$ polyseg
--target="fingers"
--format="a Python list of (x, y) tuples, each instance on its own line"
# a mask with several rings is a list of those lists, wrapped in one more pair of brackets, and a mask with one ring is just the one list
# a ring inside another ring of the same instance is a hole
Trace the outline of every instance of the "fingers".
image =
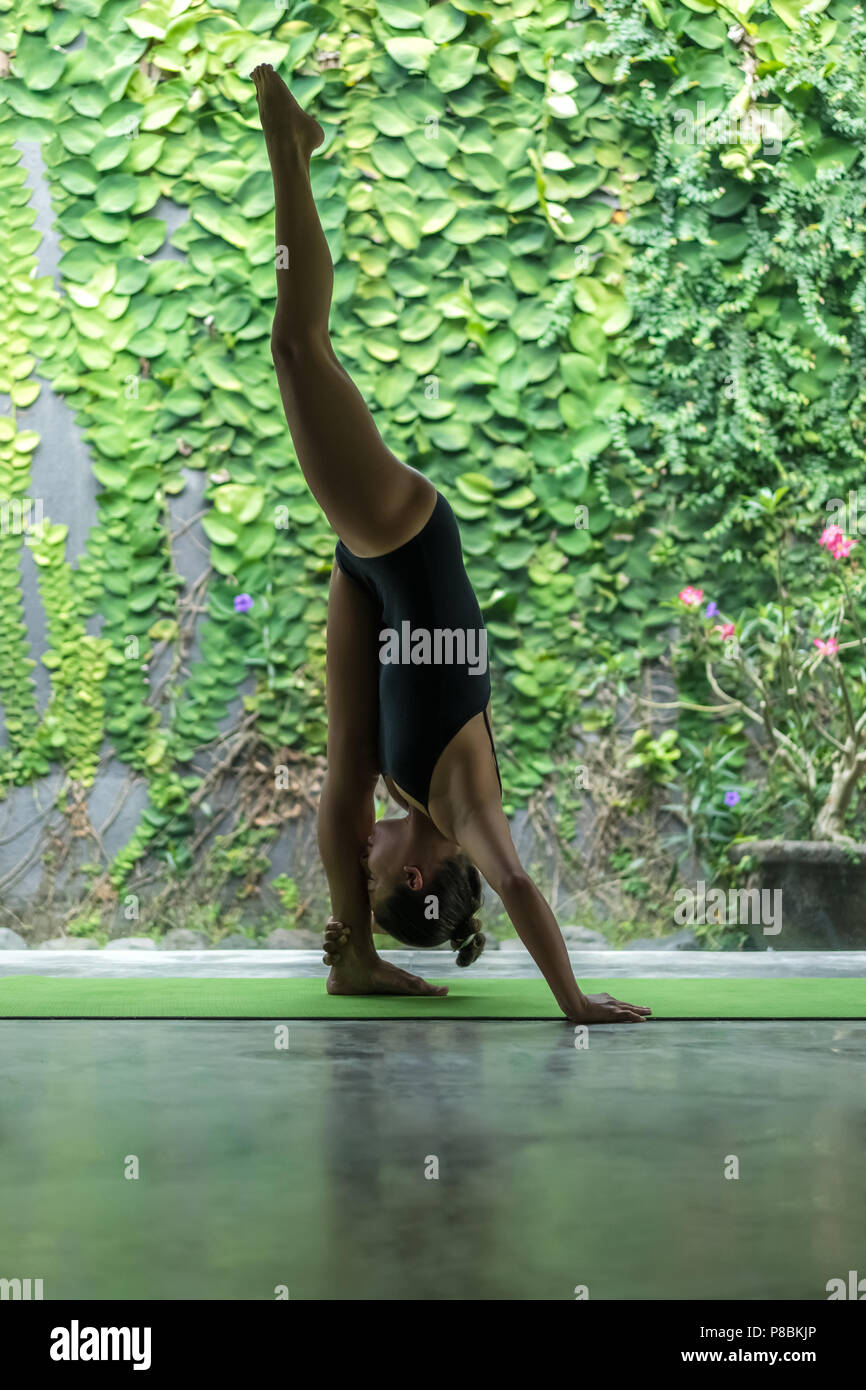
[(636, 1006), (626, 1001), (615, 999), (611, 1002), (621, 1007), (643, 1015), (649, 1015), (653, 1012), (649, 1006)]
[(637, 1013), (648, 1016), (653, 1012), (649, 1006), (637, 1006), (627, 1001), (623, 1001), (605, 993), (589, 997), (600, 1004), (615, 1006), (629, 1011), (632, 1013)]
[(350, 939), (350, 928), (333, 917), (329, 917), (324, 934), (324, 944), (325, 952), (322, 957), (323, 963), (330, 965), (338, 964), (344, 950)]

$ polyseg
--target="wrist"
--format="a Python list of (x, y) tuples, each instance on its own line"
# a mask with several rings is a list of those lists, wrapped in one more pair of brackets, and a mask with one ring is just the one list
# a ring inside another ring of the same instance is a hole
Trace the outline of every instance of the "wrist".
[(562, 1012), (568, 1017), (580, 1017), (585, 1013), (587, 1005), (586, 998), (579, 989), (570, 993), (566, 998), (557, 1000)]

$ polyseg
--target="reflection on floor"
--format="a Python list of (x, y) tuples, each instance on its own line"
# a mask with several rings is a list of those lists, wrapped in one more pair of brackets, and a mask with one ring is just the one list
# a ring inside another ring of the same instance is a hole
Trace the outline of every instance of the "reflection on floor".
[[(1, 1021), (0, 1277), (43, 1278), (45, 1299), (273, 1299), (282, 1285), (293, 1299), (572, 1300), (579, 1285), (594, 1299), (825, 1299), (827, 1281), (863, 1267), (866, 1231), (862, 1178), (865, 1023), (673, 1023), (592, 1029), (585, 1050), (564, 1022), (290, 1022), (286, 1048), (273, 1022), (206, 1022)], [(629, 973), (649, 973), (634, 959)]]

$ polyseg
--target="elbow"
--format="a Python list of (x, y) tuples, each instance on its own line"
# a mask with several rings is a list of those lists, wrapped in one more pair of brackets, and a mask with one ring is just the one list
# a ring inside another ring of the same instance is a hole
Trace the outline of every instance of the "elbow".
[(531, 878), (521, 866), (506, 870), (496, 881), (495, 890), (503, 902), (523, 892), (533, 884)]

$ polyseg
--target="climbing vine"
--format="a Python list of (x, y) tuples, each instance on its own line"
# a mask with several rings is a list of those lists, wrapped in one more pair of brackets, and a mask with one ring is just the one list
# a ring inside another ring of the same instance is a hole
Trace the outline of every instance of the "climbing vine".
[[(0, 0), (0, 238), (5, 261), (0, 378), (12, 408), (0, 424), (0, 491), (7, 502), (38, 494), (40, 437), (21, 418), (46, 380), (76, 415), (98, 487), (98, 518), (79, 557), (67, 556), (64, 517), (25, 521), (0, 533), (0, 696), (8, 740), (0, 750), (0, 786), (26, 785), (58, 762), (86, 789), (109, 754), (146, 779), (149, 803), (131, 840), (109, 867), (118, 893), (148, 850), (183, 868), (203, 794), (200, 758), (238, 724), (262, 748), (324, 752), (324, 624), (334, 539), (306, 488), (287, 432), (268, 350), (275, 291), (272, 188), (249, 69), (272, 61), (327, 133), (311, 172), (336, 270), (331, 326), (337, 352), (370, 404), (390, 448), (445, 490), (460, 520), (466, 561), (492, 637), (496, 719), (509, 810), (551, 775), (600, 671), (628, 680), (669, 650), (669, 597), (709, 569), (721, 603), (736, 585), (739, 606), (766, 595), (765, 543), (743, 499), (782, 480), (802, 525), (863, 478), (864, 13), (852, 0), (713, 0), (426, 4), (426, 0), (299, 4), (230, 0), (217, 8), (190, 0), (72, 0), (61, 10), (29, 0)], [(62, 252), (58, 280), (37, 275), (35, 213), (16, 141), (39, 141)], [(47, 617), (49, 705), (40, 715), (18, 583), (26, 537)], [(207, 555), (201, 578), (189, 583), (179, 557), (188, 531)], [(162, 198), (185, 216), (169, 235)]]

